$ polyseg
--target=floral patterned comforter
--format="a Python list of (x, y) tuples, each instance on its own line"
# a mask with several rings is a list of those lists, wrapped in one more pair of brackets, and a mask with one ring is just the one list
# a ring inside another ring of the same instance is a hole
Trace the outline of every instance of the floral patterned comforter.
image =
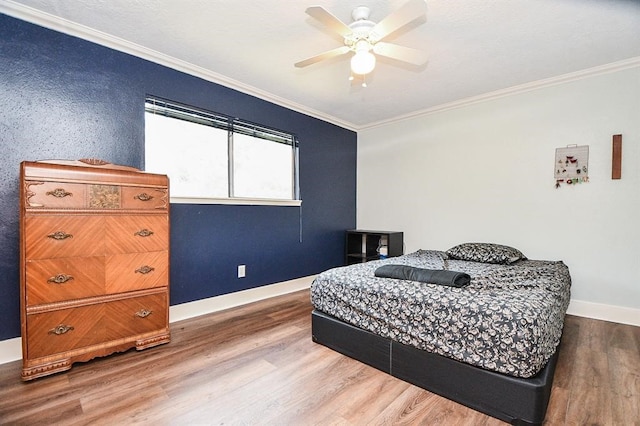
[[(565, 314), (569, 303), (571, 279), (567, 266), (560, 261), (521, 260), (511, 265), (490, 264), (449, 259), (445, 252), (420, 250), (403, 256), (332, 269), (319, 274), (311, 285), (311, 301), (316, 309), (355, 326), (401, 343), (486, 369), (518, 377), (531, 377), (537, 373), (554, 353), (561, 338)], [(374, 277), (375, 269), (384, 264), (399, 264), (432, 269), (444, 269), (469, 273), (471, 284), (463, 289), (419, 282)]]

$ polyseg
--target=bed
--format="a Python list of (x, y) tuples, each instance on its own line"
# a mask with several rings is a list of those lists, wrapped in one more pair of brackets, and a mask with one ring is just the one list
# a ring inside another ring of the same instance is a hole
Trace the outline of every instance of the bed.
[[(512, 424), (541, 424), (545, 417), (567, 308), (569, 303), (571, 279), (567, 266), (560, 261), (529, 260), (516, 248), (494, 244), (465, 243), (446, 251), (422, 250), (398, 257), (331, 269), (318, 275), (311, 286), (312, 316), (312, 337), (314, 341), (372, 366), (384, 372)], [(460, 286), (444, 281), (437, 284), (415, 280), (416, 275), (387, 278), (375, 274), (390, 267), (414, 271), (448, 271), (468, 277)]]

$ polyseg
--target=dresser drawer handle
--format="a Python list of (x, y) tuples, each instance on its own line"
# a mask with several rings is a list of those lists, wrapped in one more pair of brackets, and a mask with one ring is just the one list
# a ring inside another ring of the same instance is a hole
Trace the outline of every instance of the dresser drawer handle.
[(134, 199), (137, 199), (141, 201), (149, 201), (153, 199), (154, 197), (148, 194), (143, 192), (134, 196)]
[(56, 188), (55, 190), (46, 192), (46, 195), (55, 196), (53, 197), (59, 198), (63, 198), (68, 196), (72, 196), (73, 194), (69, 192), (62, 188)]
[(68, 234), (62, 231), (58, 231), (51, 234), (47, 235), (47, 237), (56, 240), (64, 240), (68, 238), (72, 238), (73, 236), (72, 234)]
[(146, 229), (142, 229), (134, 233), (134, 235), (142, 237), (146, 237), (150, 236), (154, 234), (154, 232), (145, 228)]
[(74, 279), (74, 277), (73, 276), (61, 273), (51, 277), (47, 280), (48, 283), (61, 284), (63, 284), (69, 281)]
[(135, 270), (136, 273), (147, 274), (155, 270), (155, 268), (145, 265)]
[(152, 314), (153, 312), (149, 310), (143, 309), (141, 309), (141, 310), (135, 313), (135, 315), (141, 318), (145, 318)]
[(48, 334), (55, 335), (61, 335), (73, 330), (74, 330), (74, 327), (72, 326), (61, 324), (52, 329), (48, 331)]

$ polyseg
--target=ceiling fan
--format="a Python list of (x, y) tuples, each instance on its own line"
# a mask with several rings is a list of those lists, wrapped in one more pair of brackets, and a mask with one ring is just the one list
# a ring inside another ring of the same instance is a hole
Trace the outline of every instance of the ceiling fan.
[(427, 61), (427, 56), (425, 52), (415, 49), (381, 41), (392, 33), (410, 23), (426, 16), (426, 2), (422, 0), (409, 0), (408, 2), (379, 22), (375, 23), (369, 20), (370, 10), (367, 6), (356, 7), (352, 12), (353, 23), (347, 25), (341, 21), (321, 6), (311, 6), (306, 9), (306, 13), (336, 32), (344, 38), (344, 46), (339, 47), (295, 63), (295, 67), (302, 68), (330, 58), (352, 52), (351, 64), (352, 78), (354, 74), (363, 76), (371, 72), (375, 68), (376, 60), (375, 54), (419, 66), (424, 65)]

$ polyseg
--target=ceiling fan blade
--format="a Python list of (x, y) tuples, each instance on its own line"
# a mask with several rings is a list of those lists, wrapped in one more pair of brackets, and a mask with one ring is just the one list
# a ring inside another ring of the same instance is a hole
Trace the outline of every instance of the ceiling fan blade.
[(427, 8), (425, 0), (409, 0), (408, 2), (375, 25), (372, 32), (376, 34), (378, 40), (381, 40), (400, 28), (417, 19), (425, 16)]
[(418, 66), (425, 65), (428, 59), (427, 54), (423, 51), (394, 44), (383, 42), (379, 42), (374, 45), (373, 50), (376, 54)]
[(344, 54), (350, 51), (350, 48), (346, 46), (341, 46), (341, 47), (327, 51), (318, 55), (309, 58), (299, 62), (295, 63), (295, 67), (301, 68), (310, 65), (314, 64), (323, 60), (327, 59)]
[(336, 17), (321, 6), (311, 6), (306, 9), (306, 13), (321, 22), (326, 26), (339, 34), (344, 37), (352, 33), (352, 30), (344, 23)]

